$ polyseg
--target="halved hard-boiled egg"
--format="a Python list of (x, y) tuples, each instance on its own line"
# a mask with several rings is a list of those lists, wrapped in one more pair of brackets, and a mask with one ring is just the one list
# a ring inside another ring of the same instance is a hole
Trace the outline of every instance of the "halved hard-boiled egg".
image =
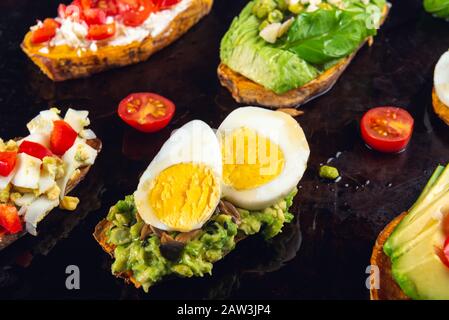
[(434, 75), (434, 85), (436, 93), (439, 99), (449, 108), (449, 51), (446, 51), (440, 58), (435, 68)]
[(218, 129), (217, 134), (221, 146), (223, 169), (222, 177), (223, 183), (223, 196), (235, 205), (245, 209), (254, 210), (263, 209), (275, 203), (286, 196), (295, 188), (302, 177), (307, 165), (310, 150), (302, 128), (295, 119), (283, 112), (268, 110), (256, 107), (243, 107), (233, 111), (222, 123)]
[(222, 163), (219, 143), (212, 129), (205, 123), (199, 120), (195, 120), (188, 123), (176, 131), (166, 142), (140, 178), (137, 190), (134, 194), (136, 206), (140, 215), (144, 222), (162, 230), (186, 232), (200, 228), (210, 218), (218, 204), (221, 194), (221, 181)]

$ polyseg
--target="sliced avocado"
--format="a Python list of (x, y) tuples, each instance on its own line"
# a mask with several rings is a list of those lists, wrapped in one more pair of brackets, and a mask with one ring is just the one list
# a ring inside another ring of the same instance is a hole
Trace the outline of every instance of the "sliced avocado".
[(400, 245), (394, 250), (390, 256), (393, 259), (397, 258), (415, 246), (415, 244), (421, 241), (422, 234), (426, 232), (435, 222), (435, 217), (440, 216), (448, 212), (449, 198), (449, 193), (446, 194), (435, 200), (436, 201), (423, 210), (424, 214), (420, 214), (415, 220), (404, 225), (402, 230), (397, 234), (395, 239)]
[(268, 43), (259, 36), (259, 27), (260, 21), (256, 16), (252, 14), (252, 8), (255, 2), (249, 2), (237, 18), (236, 17), (232, 23), (230, 28), (221, 41), (220, 52), (221, 61), (231, 69), (259, 84), (279, 94), (286, 92), (289, 90), (300, 87), (314, 79), (318, 76), (319, 72), (316, 68), (288, 50), (284, 50), (277, 45)]
[(427, 223), (429, 217), (433, 215), (437, 210), (441, 210), (444, 204), (445, 199), (449, 194), (449, 165), (444, 168), (440, 165), (433, 174), (421, 195), (406, 216), (396, 228), (384, 245), (384, 252), (391, 257), (397, 257), (399, 253), (395, 253), (398, 249), (402, 254), (404, 251), (403, 245), (417, 236), (417, 235)]
[(392, 261), (392, 273), (394, 278), (406, 295), (413, 299), (424, 300), (449, 299), (449, 269), (441, 261), (435, 252), (435, 246), (442, 242), (441, 224), (436, 220), (430, 226), (422, 235), (424, 235), (416, 245), (397, 259)]

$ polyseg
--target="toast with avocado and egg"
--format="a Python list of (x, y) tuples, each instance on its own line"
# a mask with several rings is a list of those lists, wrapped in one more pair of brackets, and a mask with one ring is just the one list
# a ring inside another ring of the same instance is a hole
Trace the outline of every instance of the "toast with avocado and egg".
[(53, 208), (59, 207), (66, 210), (75, 210), (79, 202), (79, 198), (67, 196), (85, 177), (101, 149), (101, 141), (97, 139), (93, 131), (86, 128), (89, 124), (88, 112), (68, 109), (63, 120), (58, 109), (53, 108), (41, 112), (27, 124), (29, 135), (23, 138), (12, 140), (6, 142), (0, 141), (0, 250), (6, 247), (27, 233), (36, 235), (38, 225)]
[(176, 131), (167, 141), (145, 171), (134, 194), (126, 197), (110, 209), (108, 216), (97, 225), (94, 236), (104, 250), (113, 257), (112, 273), (146, 290), (163, 279), (172, 276), (190, 277), (211, 274), (213, 264), (235, 248), (237, 242), (248, 236), (260, 233), (267, 239), (273, 238), (281, 231), (284, 224), (290, 222), (294, 217), (289, 211), (297, 191), (296, 187), (306, 168), (310, 150), (302, 129), (292, 117), (284, 113), (253, 107), (235, 109), (222, 123), (216, 133), (204, 122), (197, 120), (188, 123)]
[(58, 17), (54, 19), (46, 19), (31, 28), (24, 38), (21, 47), (30, 59), (53, 81), (61, 81), (77, 78), (84, 77), (113, 68), (133, 64), (147, 60), (151, 55), (169, 45), (185, 33), (212, 9), (213, 0), (86, 0), (74, 0), (69, 6), (61, 4), (58, 9)]
[(436, 65), (434, 73), (434, 87), (432, 93), (432, 102), (433, 108), (435, 112), (445, 123), (449, 125), (449, 51), (443, 54)]
[(358, 50), (377, 33), (377, 29), (386, 18), (389, 10), (389, 4), (384, 0), (309, 0), (305, 1), (293, 0), (252, 0), (248, 4), (233, 22), (221, 42), (220, 54), (221, 62), (218, 68), (218, 74), (221, 84), (229, 90), (236, 101), (242, 103), (256, 104), (274, 108), (297, 106), (329, 90), (335, 83), (354, 57)]
[(371, 286), (371, 299), (378, 300), (418, 299), (423, 300), (449, 300), (449, 165), (445, 167), (441, 166), (437, 168), (419, 197), (411, 209), (397, 217), (382, 231), (377, 240), (371, 258), (371, 264), (379, 267), (378, 287)]

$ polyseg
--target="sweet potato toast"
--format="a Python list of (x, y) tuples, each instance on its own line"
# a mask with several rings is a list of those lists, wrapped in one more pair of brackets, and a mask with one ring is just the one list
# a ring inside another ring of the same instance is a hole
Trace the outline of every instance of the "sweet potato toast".
[[(314, 98), (330, 90), (350, 63), (355, 56), (358, 50), (348, 56), (313, 80), (301, 87), (294, 89), (282, 94), (278, 94), (256, 83), (232, 70), (221, 62), (217, 71), (220, 83), (230, 91), (234, 99), (240, 103), (261, 105), (266, 107), (279, 108), (295, 107), (305, 103)], [(389, 6), (387, 5), (383, 8), (381, 24), (385, 21), (389, 11)], [(371, 39), (367, 39), (365, 43), (369, 41)]]
[(172, 43), (185, 33), (212, 9), (213, 0), (192, 0), (188, 8), (177, 15), (167, 28), (156, 37), (149, 36), (141, 42), (133, 42), (124, 46), (110, 46), (106, 45), (102, 46), (98, 45), (98, 50), (94, 52), (89, 50), (78, 55), (77, 50), (66, 46), (58, 46), (50, 49), (48, 54), (40, 52), (42, 45), (33, 45), (31, 42), (31, 31), (27, 33), (21, 45), (22, 49), (28, 56), (48, 77), (54, 81), (61, 81), (84, 77), (113, 68), (133, 64), (147, 60), (151, 55)]
[[(70, 179), (67, 185), (66, 191), (65, 193), (66, 195), (72, 191), (86, 176), (89, 171), (91, 166), (85, 166), (87, 167), (80, 168), (79, 172)], [(15, 234), (0, 234), (0, 250), (5, 248), (26, 234), (25, 229), (21, 233)], [(100, 153), (102, 146), (102, 141), (97, 138), (89, 140), (85, 142)]]
[(436, 93), (435, 89), (433, 89), (432, 94), (432, 102), (434, 111), (448, 126), (449, 124), (449, 107), (444, 104), (438, 97)]
[(371, 284), (370, 295), (371, 300), (409, 300), (410, 298), (406, 296), (394, 279), (391, 272), (391, 262), (389, 257), (384, 253), (383, 248), (384, 244), (396, 227), (408, 212), (404, 212), (388, 224), (380, 234), (377, 239), (371, 257), (371, 265), (378, 266), (380, 272), (379, 275), (379, 289), (374, 288)]

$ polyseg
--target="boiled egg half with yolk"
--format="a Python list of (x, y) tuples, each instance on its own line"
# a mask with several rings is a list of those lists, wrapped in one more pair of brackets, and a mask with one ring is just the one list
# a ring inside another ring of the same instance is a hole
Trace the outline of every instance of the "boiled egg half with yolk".
[(146, 223), (162, 230), (186, 232), (200, 228), (212, 215), (220, 200), (221, 194), (221, 181), (222, 163), (219, 143), (213, 130), (205, 123), (199, 120), (193, 120), (174, 132), (166, 142), (140, 178), (137, 190), (134, 194), (136, 206), (141, 217)]
[(217, 134), (222, 153), (223, 173), (223, 197), (239, 207), (251, 210), (263, 209), (275, 203), (289, 194), (298, 184), (306, 168), (310, 150), (302, 128), (295, 119), (285, 113), (256, 107), (243, 107), (232, 111), (217, 129)]
[(441, 57), (436, 65), (434, 73), (434, 85), (436, 93), (438, 97), (445, 105), (449, 107), (449, 51), (446, 51)]

